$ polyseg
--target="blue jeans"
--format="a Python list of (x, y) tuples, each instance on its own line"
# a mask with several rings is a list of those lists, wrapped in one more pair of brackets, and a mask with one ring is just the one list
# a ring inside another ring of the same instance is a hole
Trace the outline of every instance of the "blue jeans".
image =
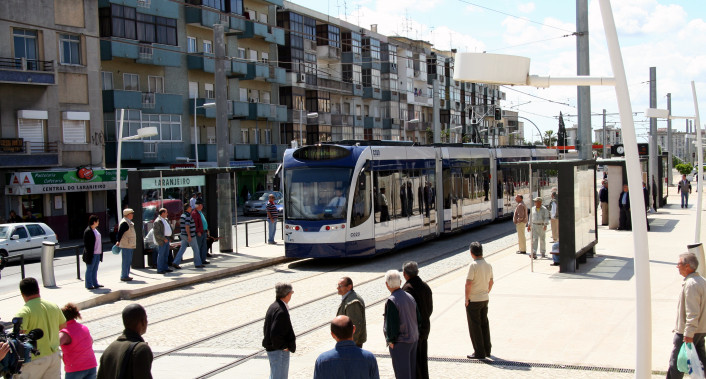
[(65, 379), (95, 379), (97, 374), (97, 368), (95, 367), (93, 368), (81, 371), (73, 372), (69, 373), (68, 371), (65, 375)]
[(85, 276), (85, 287), (89, 289), (98, 286), (97, 273), (100, 262), (101, 254), (93, 254), (91, 263), (87, 264)]
[(689, 193), (685, 191), (681, 192), (681, 206), (684, 207), (688, 207), (688, 197)]
[(132, 259), (134, 249), (122, 248), (121, 249), (122, 260), (121, 275), (121, 279), (125, 279), (129, 277)]
[(157, 268), (158, 272), (161, 271), (166, 271), (168, 268), (168, 256), (170, 247), (170, 243), (166, 242), (158, 247), (157, 264)]
[(271, 370), (269, 378), (272, 379), (287, 379), (288, 375), (290, 356), (290, 352), (282, 350), (277, 350), (275, 351), (268, 351), (267, 354)]
[(204, 231), (201, 236), (197, 236), (197, 241), (201, 263), (205, 262), (206, 261), (207, 255), (206, 255), (208, 250), (207, 247), (207, 235), (206, 231)]
[(269, 229), (269, 236), (268, 243), (275, 243), (275, 241), (274, 241), (277, 225), (277, 218), (273, 221), (271, 221), (268, 217), (267, 221)]
[(178, 265), (181, 263), (182, 259), (187, 247), (191, 247), (194, 253), (194, 265), (198, 266), (202, 264), (198, 244), (197, 237), (192, 237), (190, 244), (187, 236), (181, 236), (181, 246), (173, 262), (174, 265)]

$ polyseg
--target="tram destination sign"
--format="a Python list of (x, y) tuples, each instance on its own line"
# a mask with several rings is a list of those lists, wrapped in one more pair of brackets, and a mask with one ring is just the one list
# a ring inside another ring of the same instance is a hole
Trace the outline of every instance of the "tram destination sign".
[(200, 175), (198, 176), (181, 176), (146, 178), (142, 178), (142, 190), (151, 189), (180, 187), (205, 186), (205, 175)]
[(350, 155), (350, 151), (347, 149), (342, 147), (331, 145), (323, 145), (319, 146), (307, 146), (299, 149), (293, 152), (293, 157), (298, 160), (307, 161), (332, 160), (345, 158)]

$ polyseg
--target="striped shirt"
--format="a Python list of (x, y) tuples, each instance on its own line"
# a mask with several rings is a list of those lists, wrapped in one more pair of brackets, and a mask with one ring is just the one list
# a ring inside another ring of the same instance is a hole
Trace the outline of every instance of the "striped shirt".
[(275, 220), (278, 216), (278, 213), (277, 208), (273, 202), (269, 202), (269, 200), (266, 207), (267, 214), (268, 212), (268, 217), (275, 218)]
[(194, 221), (190, 214), (187, 212), (183, 212), (180, 218), (180, 234), (184, 236), (187, 236), (186, 225), (190, 226), (189, 227), (190, 234), (191, 238), (196, 236), (196, 230)]

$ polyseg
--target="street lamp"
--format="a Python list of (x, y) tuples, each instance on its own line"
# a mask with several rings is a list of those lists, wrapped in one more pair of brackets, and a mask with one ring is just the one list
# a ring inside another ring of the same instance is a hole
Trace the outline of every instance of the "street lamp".
[(198, 145), (197, 111), (197, 109), (203, 109), (212, 108), (216, 107), (216, 103), (210, 102), (212, 103), (206, 103), (201, 106), (197, 106), (197, 100), (198, 99), (194, 98), (194, 125), (193, 123), (194, 129), (194, 138), (195, 156), (196, 168), (199, 168)]
[(418, 124), (420, 123), (420, 119), (416, 118), (407, 121), (405, 126), (404, 133), (405, 141), (407, 138), (407, 125), (412, 124)]
[(119, 128), (119, 132), (117, 138), (118, 143), (117, 148), (116, 175), (116, 192), (117, 206), (116, 211), (118, 222), (119, 223), (121, 219), (121, 213), (122, 209), (121, 200), (121, 156), (122, 142), (127, 141), (148, 138), (159, 135), (157, 127), (145, 127), (137, 130), (137, 135), (125, 137), (122, 137), (123, 133), (124, 117), (124, 109), (121, 109)]

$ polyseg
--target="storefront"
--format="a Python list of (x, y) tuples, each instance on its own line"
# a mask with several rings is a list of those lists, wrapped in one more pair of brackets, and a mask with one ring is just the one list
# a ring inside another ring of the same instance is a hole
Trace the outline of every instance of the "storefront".
[[(249, 166), (254, 166), (254, 169), (249, 171), (239, 171), (237, 174), (238, 190), (238, 204), (241, 205), (247, 200), (248, 193), (252, 196), (258, 191), (270, 190), (279, 187), (273, 183), (274, 179), (274, 175), (281, 163), (253, 163), (251, 162)], [(243, 165), (234, 165), (231, 161), (231, 167), (243, 167)]]
[[(81, 167), (71, 171), (53, 171), (19, 172), (6, 174), (5, 183), (6, 209), (13, 210), (28, 219), (34, 219), (44, 222), (54, 230), (60, 242), (73, 239), (81, 239), (88, 220), (88, 215), (95, 214), (100, 218), (100, 232), (107, 234), (111, 224), (109, 210), (114, 202), (109, 202), (109, 197), (115, 199), (116, 177), (116, 170), (96, 170), (86, 167)], [(121, 170), (121, 188), (126, 189), (127, 170)]]

